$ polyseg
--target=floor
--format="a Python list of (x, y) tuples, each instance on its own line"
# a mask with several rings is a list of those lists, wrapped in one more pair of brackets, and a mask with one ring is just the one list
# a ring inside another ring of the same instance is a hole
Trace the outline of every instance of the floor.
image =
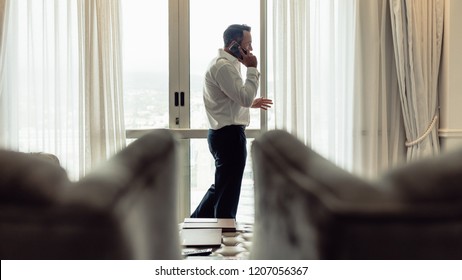
[[(245, 260), (249, 259), (253, 236), (253, 225), (249, 223), (239, 223), (238, 221), (236, 232), (222, 232), (222, 243), (220, 247), (213, 248), (201, 247), (184, 247), (183, 250), (184, 258), (188, 260), (204, 259), (231, 260), (231, 259), (238, 260)], [(187, 255), (187, 253), (195, 253), (198, 255)]]

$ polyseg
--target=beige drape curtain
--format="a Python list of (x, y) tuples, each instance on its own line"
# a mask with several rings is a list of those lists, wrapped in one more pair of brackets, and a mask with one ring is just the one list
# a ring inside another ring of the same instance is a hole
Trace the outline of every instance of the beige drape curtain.
[(394, 48), (397, 68), (400, 95), (406, 133), (407, 160), (413, 160), (439, 153), (438, 124), (438, 78), (440, 65), (443, 33), (444, 0), (390, 0)]
[(405, 136), (401, 108), (396, 69), (394, 57), (392, 32), (391, 28), (389, 4), (387, 0), (356, 0), (355, 60), (354, 97), (354, 120), (353, 124), (354, 130), (354, 170), (370, 178), (374, 178), (383, 171), (405, 162)]
[(79, 106), (80, 118), (83, 122), (82, 134), (80, 138), (80, 147), (84, 154), (84, 159), (81, 163), (81, 170), (88, 172), (100, 161), (109, 157), (125, 146), (125, 135), (123, 101), (121, 36), (120, 2), (116, 0), (79, 0), (79, 18), (83, 21), (79, 24), (82, 31), (80, 44), (82, 69), (80, 83), (84, 86)]

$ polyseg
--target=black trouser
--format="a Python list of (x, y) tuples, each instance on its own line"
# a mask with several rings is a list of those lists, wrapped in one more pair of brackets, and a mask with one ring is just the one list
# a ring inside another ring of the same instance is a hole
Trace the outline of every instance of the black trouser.
[(209, 149), (215, 160), (215, 183), (211, 185), (196, 209), (190, 216), (194, 218), (235, 218), (238, 206), (242, 180), (247, 154), (245, 130), (245, 126), (237, 125), (230, 125), (217, 130), (209, 129), (208, 138)]

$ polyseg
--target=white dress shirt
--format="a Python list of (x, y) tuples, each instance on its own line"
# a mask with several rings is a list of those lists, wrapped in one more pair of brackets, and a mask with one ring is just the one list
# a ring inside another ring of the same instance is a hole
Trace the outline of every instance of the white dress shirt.
[(236, 58), (222, 49), (219, 49), (217, 57), (211, 62), (205, 75), (203, 94), (204, 103), (211, 130), (212, 129), (216, 130), (228, 125), (242, 125), (249, 126), (250, 118), (249, 110), (256, 96), (259, 85), (259, 73), (257, 69), (253, 67), (248, 67), (245, 82), (242, 80), (240, 69), (241, 65), (237, 58)]

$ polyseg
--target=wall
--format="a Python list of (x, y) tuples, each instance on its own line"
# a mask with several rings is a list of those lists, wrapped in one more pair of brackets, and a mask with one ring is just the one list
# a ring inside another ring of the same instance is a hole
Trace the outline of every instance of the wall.
[(443, 44), (443, 55), (441, 65), (440, 88), (440, 127), (439, 132), (441, 143), (442, 151), (445, 152), (462, 147), (462, 50), (462, 13), (462, 0), (445, 0), (445, 7), (444, 35)]

